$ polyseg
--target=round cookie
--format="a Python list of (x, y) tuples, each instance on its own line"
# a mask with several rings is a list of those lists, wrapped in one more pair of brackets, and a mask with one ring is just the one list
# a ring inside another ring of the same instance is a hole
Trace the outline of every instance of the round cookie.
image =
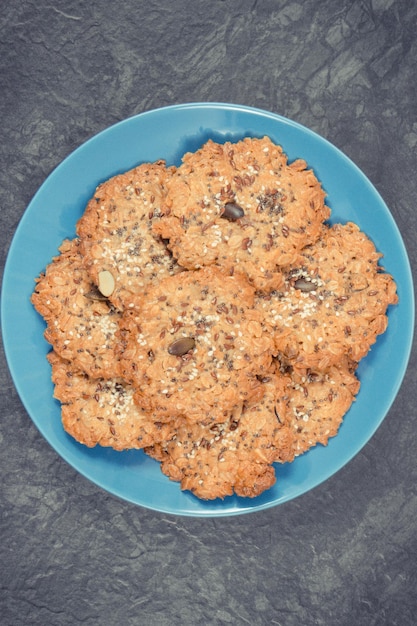
[(157, 423), (150, 419), (146, 412), (136, 406), (133, 400), (133, 389), (121, 379), (93, 379), (73, 367), (72, 363), (52, 352), (47, 356), (52, 368), (52, 380), (55, 386), (53, 396), (62, 403), (61, 409), (62, 421), (65, 431), (79, 442), (89, 447), (97, 445), (114, 448), (115, 450), (140, 449), (171, 437), (173, 433), (173, 425)]
[(152, 224), (160, 218), (165, 195), (165, 187), (174, 169), (165, 167), (165, 162), (160, 161), (152, 164), (143, 164), (125, 173), (116, 176), (101, 184), (88, 204), (84, 213), (77, 224), (77, 233), (80, 238), (85, 264), (93, 281), (105, 294), (114, 305), (121, 310), (128, 306), (133, 298), (142, 293), (148, 284), (174, 274), (180, 270), (168, 249), (160, 237), (152, 232)]
[(289, 366), (284, 366), (286, 382), (283, 393), (278, 394), (276, 400), (276, 410), (277, 414), (284, 424), (291, 428), (294, 434), (294, 455), (298, 456), (318, 444), (327, 445), (329, 438), (336, 435), (345, 415), (359, 390), (360, 384), (355, 375), (356, 363), (345, 358), (337, 365), (331, 366), (324, 371), (309, 369), (298, 371)]
[(284, 377), (271, 374), (263, 379), (262, 383), (264, 392), (259, 400), (244, 405), (243, 410), (237, 410), (232, 413), (227, 421), (209, 426), (185, 423), (177, 428), (172, 439), (144, 450), (149, 454), (161, 462), (161, 469), (171, 480), (180, 481), (182, 490), (188, 490), (201, 499), (210, 500), (236, 494), (243, 497), (256, 497), (275, 484), (275, 472), (271, 463), (293, 461), (296, 435), (292, 427), (281, 423), (275, 410), (276, 398), (280, 391)]
[(64, 240), (60, 248), (60, 255), (54, 258), (45, 271), (37, 280), (31, 300), (35, 308), (43, 317), (47, 324), (44, 335), (56, 352), (92, 377), (113, 377), (118, 375), (118, 362), (115, 351), (117, 340), (116, 336), (120, 315), (109, 302), (98, 293), (83, 265), (79, 240)]
[(396, 286), (391, 276), (383, 272), (378, 263), (380, 256), (372, 242), (355, 224), (348, 223), (344, 225), (337, 224), (331, 227), (323, 227), (323, 234), (316, 243), (303, 249), (296, 264), (285, 271), (285, 286), (283, 290), (259, 297), (256, 304), (264, 313), (267, 324), (275, 338), (276, 351), (284, 355), (294, 367), (304, 368), (309, 367), (323, 369), (338, 362), (345, 355), (357, 362), (364, 357), (378, 336), (386, 330), (387, 324), (386, 312), (389, 305), (397, 303)]
[(121, 327), (124, 346), (121, 356), (122, 376), (137, 388), (136, 401), (159, 419), (169, 420), (176, 416), (185, 416), (189, 420), (209, 423), (225, 421), (231, 409), (240, 406), (254, 394), (259, 386), (257, 375), (261, 375), (270, 367), (272, 340), (263, 330), (261, 311), (253, 309), (254, 291), (243, 275), (225, 275), (217, 266), (185, 272), (169, 278), (148, 290), (139, 309), (125, 313)]
[(300, 248), (316, 240), (322, 223), (329, 215), (329, 209), (324, 203), (325, 195), (320, 184), (312, 171), (307, 169), (305, 161), (299, 160), (289, 164), (282, 148), (274, 144), (267, 136), (261, 139), (247, 138), (235, 143), (226, 142), (224, 145), (209, 141), (195, 153), (186, 153), (182, 164), (168, 181), (164, 215), (154, 226), (154, 231), (169, 240), (168, 246), (180, 264), (186, 268), (193, 269), (216, 263), (226, 270), (235, 267), (246, 274), (256, 288), (267, 291), (281, 286), (281, 276), (276, 268), (293, 263)]

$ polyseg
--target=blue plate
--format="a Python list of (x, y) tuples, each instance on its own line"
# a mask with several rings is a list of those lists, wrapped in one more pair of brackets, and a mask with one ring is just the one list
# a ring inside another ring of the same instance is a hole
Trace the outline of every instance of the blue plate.
[[(199, 103), (174, 106), (147, 112), (118, 123), (97, 135), (78, 148), (55, 169), (35, 195), (18, 226), (9, 253), (5, 269), (2, 296), (2, 328), (6, 355), (12, 376), (25, 408), (44, 437), (59, 454), (83, 475), (107, 491), (133, 503), (161, 512), (200, 517), (236, 515), (269, 508), (299, 496), (329, 478), (362, 449), (384, 419), (398, 391), (405, 373), (411, 348), (414, 320), (414, 298), (410, 266), (400, 233), (387, 207), (374, 187), (358, 168), (340, 151), (315, 133), (298, 124), (272, 113), (246, 107), (227, 104)], [(50, 368), (45, 357), (50, 348), (43, 337), (44, 322), (29, 303), (35, 278), (48, 264), (64, 238), (74, 236), (76, 222), (99, 183), (140, 163), (164, 158), (168, 164), (179, 164), (185, 151), (194, 151), (210, 138), (219, 142), (263, 135), (282, 145), (290, 160), (303, 157), (322, 182), (327, 194), (333, 222), (354, 221), (372, 238), (377, 248), (384, 253), (384, 268), (394, 276), (398, 286), (399, 304), (389, 309), (389, 327), (357, 370), (362, 385), (357, 400), (347, 414), (338, 436), (332, 439), (327, 447), (318, 446), (289, 464), (276, 466), (277, 484), (256, 499), (230, 497), (222, 501), (202, 502), (162, 475), (159, 465), (140, 451), (119, 452), (101, 448), (89, 449), (77, 443), (62, 430), (59, 404), (54, 400)]]

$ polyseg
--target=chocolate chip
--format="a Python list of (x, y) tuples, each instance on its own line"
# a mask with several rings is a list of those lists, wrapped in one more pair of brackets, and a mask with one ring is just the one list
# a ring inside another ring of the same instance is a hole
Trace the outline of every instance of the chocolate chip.
[(184, 355), (195, 347), (195, 339), (191, 337), (183, 337), (171, 343), (168, 349), (169, 354), (176, 356), (182, 356)]
[(244, 210), (240, 206), (233, 202), (225, 204), (223, 212), (221, 215), (221, 217), (230, 221), (236, 221), (244, 216)]

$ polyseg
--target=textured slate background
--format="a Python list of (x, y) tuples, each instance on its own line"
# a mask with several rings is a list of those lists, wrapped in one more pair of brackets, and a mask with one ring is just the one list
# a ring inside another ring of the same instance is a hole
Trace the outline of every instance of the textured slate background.
[[(20, 403), (2, 354), (0, 362), (1, 420), (0, 424), (1, 506), (0, 616), (4, 625), (208, 625), (239, 624), (289, 626), (411, 625), (416, 623), (417, 591), (417, 499), (416, 358), (414, 350), (404, 384), (387, 418), (371, 441), (347, 467), (315, 490), (275, 509), (236, 518), (194, 519), (158, 514), (118, 500), (87, 481), (60, 459), (39, 434)], [(0, 16), (0, 254), (3, 267), (12, 235), (31, 197), (54, 167), (83, 141), (118, 120), (155, 107), (187, 101), (228, 101), (269, 109), (309, 126), (341, 148), (362, 168), (386, 200), (402, 232), (414, 270), (416, 266), (417, 199), (417, 6), (409, 0), (298, 0), (192, 0), (60, 1), (2, 0)]]

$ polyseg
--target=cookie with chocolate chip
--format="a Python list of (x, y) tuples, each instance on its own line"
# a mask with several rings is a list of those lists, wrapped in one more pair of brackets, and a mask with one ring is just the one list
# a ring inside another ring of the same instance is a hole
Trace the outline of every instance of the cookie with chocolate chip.
[(152, 225), (162, 214), (167, 183), (175, 168), (168, 168), (162, 160), (155, 163), (143, 164), (125, 173), (117, 175), (101, 184), (88, 204), (84, 213), (77, 225), (77, 233), (80, 238), (84, 262), (92, 280), (117, 308), (121, 310), (127, 307), (136, 296), (141, 295), (149, 283), (154, 283), (179, 271), (177, 264), (161, 238), (152, 232)]
[(146, 452), (161, 462), (161, 469), (169, 478), (180, 483), (183, 490), (188, 490), (201, 499), (210, 500), (236, 494), (243, 497), (255, 497), (271, 487), (276, 481), (273, 462), (293, 461), (297, 435), (294, 428), (280, 420), (276, 407), (277, 398), (284, 389), (284, 376), (271, 373), (262, 380), (262, 393), (258, 399), (245, 404), (231, 413), (226, 421), (209, 426), (198, 423), (192, 424), (184, 423), (176, 429), (172, 438), (146, 449)]
[(72, 361), (74, 365), (92, 377), (110, 377), (118, 375), (118, 362), (116, 354), (117, 334), (120, 314), (102, 294), (98, 292), (84, 267), (78, 239), (64, 241), (59, 250), (60, 254), (53, 259), (42, 275), (37, 278), (35, 290), (31, 298), (34, 307), (43, 317), (47, 325), (44, 335), (57, 353), (68, 360)]
[(148, 290), (139, 308), (125, 314), (121, 325), (123, 346), (121, 357), (122, 376), (138, 390), (135, 397), (138, 404), (154, 414), (156, 419), (168, 420), (183, 415), (191, 422), (215, 423), (224, 421), (232, 408), (238, 407), (250, 399), (259, 386), (258, 376), (267, 370), (271, 362), (272, 339), (263, 329), (261, 312), (254, 308), (254, 290), (242, 274), (227, 275), (216, 266), (184, 272), (168, 278)]
[(293, 366), (298, 368), (311, 367), (323, 369), (335, 364), (345, 355), (357, 362), (365, 356), (380, 334), (385, 331), (388, 323), (387, 308), (397, 302), (396, 286), (392, 277), (384, 271), (378, 263), (381, 256), (376, 250), (372, 241), (353, 222), (324, 228), (318, 241), (302, 250), (295, 265), (286, 269), (284, 288), (259, 298), (256, 303), (264, 313), (267, 324), (275, 338), (276, 351), (284, 355)]
[(133, 388), (121, 379), (116, 378), (102, 379), (92, 378), (74, 367), (72, 363), (58, 356), (54, 351), (47, 356), (52, 368), (52, 380), (54, 384), (54, 397), (60, 401), (62, 421), (65, 431), (79, 442), (89, 447), (98, 445), (118, 450), (131, 449), (140, 449), (171, 437), (173, 433), (173, 425), (157, 423), (133, 402)]
[(236, 267), (246, 274), (256, 288), (267, 291), (281, 286), (281, 276), (277, 268), (295, 261), (298, 250), (317, 239), (322, 222), (329, 216), (329, 210), (324, 201), (325, 194), (313, 171), (307, 168), (305, 161), (299, 160), (289, 163), (281, 147), (266, 138), (246, 138), (238, 142), (221, 144), (210, 141), (194, 153), (186, 153), (181, 165), (167, 183), (164, 215), (154, 226), (154, 230), (168, 241), (168, 246), (179, 263), (188, 270), (217, 263), (227, 271)]

